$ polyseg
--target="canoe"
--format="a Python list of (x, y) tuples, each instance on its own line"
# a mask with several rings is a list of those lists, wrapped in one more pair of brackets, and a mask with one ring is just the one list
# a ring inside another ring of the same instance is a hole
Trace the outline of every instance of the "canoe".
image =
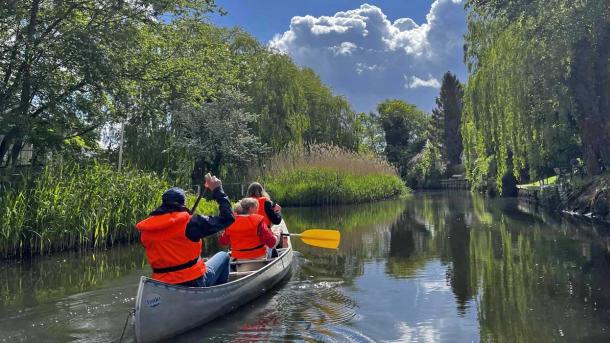
[[(178, 286), (164, 283), (142, 276), (140, 280), (135, 307), (135, 333), (137, 342), (153, 342), (166, 339), (200, 326), (218, 317), (228, 313), (255, 299), (272, 288), (290, 273), (293, 257), (293, 252), (289, 236), (283, 239), (283, 248), (278, 250), (279, 256), (273, 259), (266, 260), (263, 268), (249, 272), (231, 272), (228, 283), (216, 286), (202, 288)], [(283, 221), (281, 225), (284, 232), (289, 233)]]

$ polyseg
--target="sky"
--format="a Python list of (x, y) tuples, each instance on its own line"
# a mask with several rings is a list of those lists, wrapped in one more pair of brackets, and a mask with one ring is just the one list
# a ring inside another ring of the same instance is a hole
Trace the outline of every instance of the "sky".
[(345, 96), (357, 112), (372, 111), (384, 99), (401, 99), (414, 104), (426, 112), (430, 112), (438, 95), (442, 76), (447, 71), (454, 72), (463, 83), (467, 75), (463, 60), (463, 35), (466, 31), (466, 14), (462, 0), (391, 0), (369, 1), (323, 0), (216, 0), (229, 13), (225, 16), (212, 15), (211, 21), (218, 25), (228, 27), (238, 26), (249, 32), (271, 48), (290, 55), (298, 65), (311, 68), (319, 74), (323, 82), (331, 87), (336, 94)]

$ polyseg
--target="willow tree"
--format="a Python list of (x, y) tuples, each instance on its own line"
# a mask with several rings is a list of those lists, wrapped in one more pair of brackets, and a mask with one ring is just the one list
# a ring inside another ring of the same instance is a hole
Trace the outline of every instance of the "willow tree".
[(124, 80), (120, 93), (114, 95), (116, 109), (125, 113), (125, 130), (124, 155), (127, 162), (141, 169), (158, 172), (168, 172), (170, 179), (188, 180), (194, 160), (188, 162), (188, 168), (182, 164), (192, 155), (188, 149), (180, 150), (176, 148), (177, 132), (176, 113), (188, 109), (197, 110), (207, 103), (216, 101), (226, 90), (243, 87), (252, 80), (251, 64), (247, 59), (252, 53), (248, 40), (250, 36), (242, 31), (222, 29), (201, 21), (189, 18), (176, 20), (160, 28), (139, 30), (138, 36), (140, 43), (139, 54), (129, 62), (133, 70), (143, 69), (139, 81)]
[(260, 113), (261, 117), (257, 122), (256, 134), (269, 146), (276, 152), (292, 142), (301, 145), (303, 141), (303, 134), (310, 126), (310, 121), (306, 114), (307, 103), (303, 89), (299, 83), (299, 69), (288, 56), (279, 54), (269, 54), (263, 59), (256, 72), (256, 77), (246, 92), (253, 98), (251, 112)]
[[(607, 51), (601, 48), (608, 36), (601, 34), (608, 25), (608, 9), (603, 0), (576, 2), (564, 0), (540, 1), (497, 1), (468, 1), (472, 9), (468, 21), (469, 29), (466, 39), (465, 59), (471, 73), (465, 92), (462, 131), (468, 177), (475, 186), (483, 186), (487, 177), (495, 179), (497, 188), (502, 187), (502, 179), (509, 175), (521, 180), (532, 179), (552, 173), (554, 167), (568, 166), (570, 161), (581, 155), (580, 149), (595, 152), (584, 156), (590, 173), (597, 173), (601, 169), (593, 164), (593, 159), (604, 162), (608, 130), (604, 131), (608, 118), (603, 109), (608, 100), (607, 83), (608, 68)], [(584, 36), (591, 44), (591, 59), (582, 56), (583, 51), (577, 46)], [(590, 123), (596, 123), (602, 132), (586, 129)], [(594, 92), (574, 92), (578, 86)], [(593, 77), (592, 69), (604, 76)], [(586, 118), (597, 118), (593, 122)]]

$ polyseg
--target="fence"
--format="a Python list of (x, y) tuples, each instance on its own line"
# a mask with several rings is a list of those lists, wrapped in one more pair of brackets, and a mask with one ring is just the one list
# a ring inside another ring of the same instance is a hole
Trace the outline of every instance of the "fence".
[(455, 190), (469, 190), (470, 188), (469, 184), (467, 179), (463, 178), (452, 178), (448, 179), (444, 179), (440, 180), (442, 189)]

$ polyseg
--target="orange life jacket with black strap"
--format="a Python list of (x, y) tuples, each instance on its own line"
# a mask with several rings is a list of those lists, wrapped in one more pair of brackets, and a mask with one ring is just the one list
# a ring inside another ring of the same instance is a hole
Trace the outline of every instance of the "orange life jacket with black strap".
[(259, 224), (264, 220), (263, 216), (256, 214), (250, 215), (235, 215), (235, 222), (227, 228), (227, 232), (230, 238), (232, 251), (231, 254), (233, 258), (240, 259), (251, 259), (258, 258), (266, 254), (266, 248), (264, 244), (260, 239), (257, 233)]
[(141, 233), (141, 242), (145, 249), (148, 261), (153, 270), (152, 279), (171, 284), (177, 284), (194, 280), (204, 275), (206, 271), (206, 265), (200, 257), (202, 249), (202, 241), (194, 242), (188, 239), (185, 234), (186, 227), (192, 216), (188, 212), (173, 212), (164, 214), (153, 216), (139, 222), (136, 227)]
[(258, 208), (258, 214), (262, 216), (263, 216), (265, 224), (266, 223), (269, 228), (272, 224), (271, 220), (268, 217), (265, 210), (265, 202), (270, 200), (265, 197), (257, 197), (254, 199), (257, 199), (259, 205)]

